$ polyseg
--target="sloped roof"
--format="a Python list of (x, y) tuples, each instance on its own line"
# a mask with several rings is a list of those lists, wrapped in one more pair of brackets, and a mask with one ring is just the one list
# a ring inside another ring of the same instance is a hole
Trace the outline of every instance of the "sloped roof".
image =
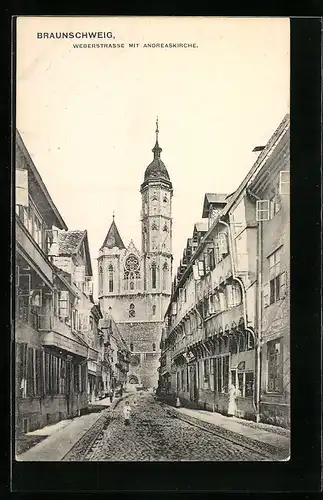
[(194, 225), (194, 233), (195, 231), (200, 232), (207, 232), (208, 228), (208, 222), (206, 221), (199, 221), (201, 222), (196, 222)]
[(73, 231), (68, 231), (59, 233), (59, 255), (69, 255), (76, 254), (79, 249), (87, 231), (75, 230), (71, 230)]
[(208, 217), (208, 213), (209, 205), (212, 204), (217, 204), (222, 207), (223, 206), (227, 203), (229, 194), (211, 193), (205, 193), (205, 195), (203, 205), (203, 209), (202, 216), (203, 218)]
[(120, 249), (125, 249), (125, 246), (120, 235), (116, 225), (114, 219), (113, 220), (110, 227), (105, 239), (102, 245), (101, 249), (105, 247), (111, 249), (115, 247), (117, 247)]
[(87, 272), (88, 276), (92, 276), (92, 269), (90, 253), (87, 234), (87, 230), (73, 230), (69, 231), (60, 232), (58, 237), (59, 249), (59, 256), (71, 256), (77, 254), (84, 241), (85, 252), (85, 256), (87, 268)]

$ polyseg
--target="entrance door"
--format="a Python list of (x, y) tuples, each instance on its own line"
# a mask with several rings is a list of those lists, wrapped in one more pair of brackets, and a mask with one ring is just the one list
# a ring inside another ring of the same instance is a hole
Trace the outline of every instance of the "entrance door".
[(194, 402), (198, 401), (198, 391), (197, 386), (196, 371), (196, 367), (197, 366), (193, 365), (191, 366), (190, 367), (190, 385), (189, 383), (190, 389), (190, 400)]

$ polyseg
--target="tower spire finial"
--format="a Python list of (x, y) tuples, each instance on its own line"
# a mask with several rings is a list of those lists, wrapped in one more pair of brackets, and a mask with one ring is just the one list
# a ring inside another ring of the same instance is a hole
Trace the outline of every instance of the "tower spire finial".
[(154, 154), (154, 159), (160, 158), (160, 154), (162, 150), (162, 147), (161, 149), (158, 142), (159, 128), (158, 116), (157, 114), (156, 123), (156, 128), (155, 132), (156, 136), (156, 140), (154, 148), (153, 147), (152, 151)]
[(156, 132), (155, 130), (156, 134), (156, 141), (158, 142), (159, 127), (158, 126), (158, 116), (157, 114), (156, 123)]
[(113, 209), (113, 222), (115, 218), (115, 211)]

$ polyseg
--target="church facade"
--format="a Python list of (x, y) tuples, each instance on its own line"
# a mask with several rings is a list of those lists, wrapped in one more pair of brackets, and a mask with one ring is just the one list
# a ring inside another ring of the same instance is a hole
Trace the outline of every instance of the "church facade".
[(172, 203), (173, 189), (168, 172), (160, 156), (162, 150), (159, 145), (158, 138), (159, 131), (157, 120), (155, 145), (152, 151), (155, 157), (146, 169), (140, 191), (142, 199), (141, 222), (141, 249), (136, 248), (132, 240), (126, 248), (117, 227), (114, 217), (105, 239), (99, 252), (98, 262), (99, 296), (100, 307), (103, 314), (111, 313), (131, 352), (131, 359), (127, 383), (140, 384), (146, 387), (157, 387), (161, 336), (165, 314), (171, 296), (172, 256)]

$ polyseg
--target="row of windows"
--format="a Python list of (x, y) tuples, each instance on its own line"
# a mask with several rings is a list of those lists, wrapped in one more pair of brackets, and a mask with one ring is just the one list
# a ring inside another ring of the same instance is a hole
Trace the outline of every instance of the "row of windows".
[(62, 358), (35, 348), (28, 347), (27, 343), (18, 343), (16, 346), (16, 375), (18, 394), (22, 397), (27, 397), (64, 394), (71, 392), (80, 393), (86, 391), (86, 381), (87, 369), (86, 365), (79, 365), (68, 363)]
[[(135, 306), (132, 302), (129, 306), (129, 318), (134, 318), (136, 315)], [(156, 305), (153, 305), (152, 308), (152, 315), (155, 315), (156, 313)]]
[[(133, 290), (140, 289), (141, 282), (140, 281), (140, 274), (139, 270), (132, 271), (125, 269), (124, 274), (124, 290)], [(114, 269), (112, 263), (108, 267), (108, 289), (109, 293), (114, 293)], [(157, 289), (157, 268), (156, 263), (153, 262), (151, 266), (151, 285), (153, 289)], [(168, 285), (169, 275), (169, 268), (167, 263), (165, 262), (163, 266), (163, 289), (167, 289)], [(99, 270), (100, 287), (102, 290), (102, 282), (103, 268), (100, 263)]]
[[(210, 389), (218, 393), (227, 393), (229, 385), (229, 355), (225, 355), (203, 360), (196, 363), (196, 373), (193, 379), (189, 372), (190, 368), (188, 365), (182, 370), (177, 372), (177, 390), (189, 391), (190, 380), (196, 383), (196, 389)], [(283, 363), (281, 339), (277, 339), (267, 343), (267, 391), (273, 393), (281, 393), (283, 389)], [(253, 395), (254, 381), (254, 372), (246, 370), (232, 369), (230, 370), (231, 382), (238, 390), (239, 397), (250, 397)]]
[(16, 214), (22, 222), (29, 233), (40, 248), (47, 254), (51, 247), (53, 240), (53, 236), (59, 232), (47, 229), (47, 226), (41, 216), (36, 207), (29, 197), (29, 203), (28, 207), (20, 205), (16, 205)]
[[(201, 304), (203, 316), (206, 317), (210, 315), (218, 312), (225, 311), (233, 307), (240, 305), (242, 301), (242, 295), (240, 286), (235, 283), (226, 285), (224, 290), (215, 292), (209, 295), (209, 297), (204, 299)], [(187, 301), (187, 289), (179, 289), (179, 307)], [(172, 303), (173, 311), (173, 315), (177, 315), (177, 303)]]

